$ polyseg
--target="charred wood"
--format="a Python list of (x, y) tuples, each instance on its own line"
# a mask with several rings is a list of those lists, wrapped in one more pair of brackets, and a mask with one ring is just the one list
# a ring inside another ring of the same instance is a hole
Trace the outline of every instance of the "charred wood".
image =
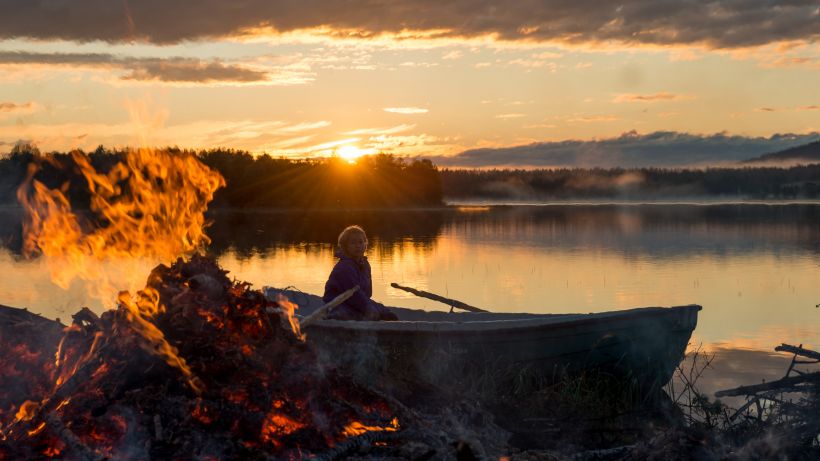
[(72, 454), (78, 459), (85, 461), (102, 461), (105, 457), (97, 453), (92, 449), (85, 445), (69, 428), (67, 428), (59, 416), (52, 412), (45, 415), (45, 422), (50, 431), (66, 444)]

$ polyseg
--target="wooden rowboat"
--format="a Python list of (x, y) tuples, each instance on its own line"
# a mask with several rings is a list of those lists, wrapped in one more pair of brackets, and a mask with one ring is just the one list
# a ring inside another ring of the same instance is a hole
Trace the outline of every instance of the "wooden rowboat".
[[(432, 383), (464, 385), (489, 374), (520, 375), (524, 372), (544, 377), (595, 369), (623, 378), (643, 389), (655, 389), (667, 383), (684, 355), (702, 306), (695, 305), (671, 307), (648, 307), (590, 314), (462, 313), (436, 312), (390, 307), (400, 321), (390, 322), (319, 320), (305, 329), (308, 342), (314, 344), (321, 357), (343, 368), (370, 375), (380, 373), (426, 379)], [(266, 295), (273, 297), (280, 293), (299, 306), (297, 314), (305, 317), (324, 304), (320, 297), (296, 291), (266, 288)]]

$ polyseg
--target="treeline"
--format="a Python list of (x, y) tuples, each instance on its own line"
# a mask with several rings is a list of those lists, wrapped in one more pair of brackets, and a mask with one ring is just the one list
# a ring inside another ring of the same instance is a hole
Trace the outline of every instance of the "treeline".
[(767, 167), (763, 168), (746, 167), (738, 168), (680, 169), (643, 168), (639, 169), (600, 169), (510, 170), (457, 170), (445, 169), (441, 171), (444, 196), (450, 199), (517, 200), (560, 200), (583, 199), (648, 199), (714, 197), (725, 197), (759, 199), (791, 199), (820, 197), (820, 164), (786, 168)]
[[(291, 160), (264, 155), (256, 156), (244, 151), (220, 149), (193, 151), (170, 148), (169, 152), (180, 155), (193, 154), (203, 163), (222, 174), (226, 181), (226, 187), (217, 191), (211, 206), (238, 209), (267, 208), (341, 209), (438, 206), (442, 204), (442, 185), (438, 169), (428, 160), (407, 160), (384, 154), (362, 157), (354, 165), (337, 158), (317, 160)], [(60, 187), (67, 182), (71, 185), (67, 190), (71, 202), (81, 207), (89, 204), (88, 191), (70, 154), (66, 153), (41, 154), (31, 146), (18, 146), (0, 160), (0, 204), (16, 204), (16, 190), (25, 178), (29, 164), (37, 162), (42, 166), (36, 178), (50, 187)], [(106, 172), (123, 159), (125, 152), (106, 150), (102, 146), (87, 155), (92, 165), (100, 172)]]

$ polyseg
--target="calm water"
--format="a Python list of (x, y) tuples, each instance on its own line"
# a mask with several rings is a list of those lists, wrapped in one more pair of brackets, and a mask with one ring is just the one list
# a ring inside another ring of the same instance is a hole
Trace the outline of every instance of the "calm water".
[[(346, 224), (359, 223), (368, 230), (371, 242), (369, 258), (373, 268), (374, 298), (388, 305), (441, 310), (447, 307), (389, 287), (392, 282), (434, 292), (494, 311), (563, 312), (594, 312), (642, 306), (703, 305), (693, 342), (718, 355), (704, 385), (708, 390), (780, 377), (789, 361), (771, 350), (782, 342), (820, 347), (820, 265), (820, 204), (598, 205), (580, 204), (529, 206), (473, 206), (440, 210), (388, 212), (309, 213), (299, 212), (213, 213), (211, 252), (235, 278), (261, 285), (292, 286), (307, 292), (320, 293), (333, 264), (333, 241)], [(19, 258), (19, 218), (15, 210), (0, 211), (0, 272), (0, 304), (24, 306), (50, 317), (66, 317), (84, 304), (101, 311), (103, 303), (88, 299), (84, 285), (78, 282), (66, 291), (51, 283), (44, 261)]]

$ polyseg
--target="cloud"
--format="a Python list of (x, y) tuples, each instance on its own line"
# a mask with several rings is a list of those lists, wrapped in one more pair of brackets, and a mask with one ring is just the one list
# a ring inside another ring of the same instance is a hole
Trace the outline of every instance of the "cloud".
[(30, 114), (38, 111), (43, 107), (34, 102), (18, 103), (0, 101), (0, 120), (4, 120), (8, 118), (18, 116), (24, 114)]
[(478, 167), (496, 166), (509, 167), (674, 167), (714, 165), (732, 163), (815, 141), (820, 139), (820, 133), (798, 134), (776, 134), (769, 137), (755, 137), (733, 136), (723, 133), (707, 135), (660, 131), (642, 135), (632, 131), (613, 138), (594, 140), (571, 140), (536, 143), (512, 147), (471, 149), (452, 156), (438, 156), (429, 158), (439, 166)]
[(266, 81), (269, 77), (267, 72), (249, 69), (234, 65), (226, 65), (218, 61), (206, 62), (197, 59), (183, 58), (175, 58), (171, 59), (143, 59), (133, 60), (125, 66), (130, 68), (128, 73), (122, 79), (143, 81), (156, 80), (164, 82), (190, 82), (207, 83), (215, 81), (245, 83)]
[(423, 114), (429, 112), (429, 110), (425, 108), (413, 107), (392, 107), (382, 109), (386, 112), (401, 114)]
[(586, 123), (607, 122), (611, 122), (619, 120), (619, 118), (613, 115), (596, 115), (594, 116), (573, 116), (566, 119), (567, 122), (576, 123)]
[(499, 119), (509, 119), (525, 117), (525, 114), (519, 113), (505, 113), (503, 114), (499, 114), (494, 116), (494, 118)]
[(533, 54), (531, 57), (535, 59), (543, 60), (550, 59), (557, 59), (563, 57), (563, 54), (559, 53), (551, 52), (540, 52), (542, 53)]
[(276, 155), (286, 155), (303, 152), (311, 139), (322, 134), (329, 124), (325, 121), (237, 120), (226, 119), (200, 120), (179, 124), (168, 124), (162, 111), (152, 115), (147, 108), (133, 107), (132, 111), (148, 112), (126, 122), (116, 123), (91, 123), (73, 122), (69, 123), (9, 125), (0, 124), (0, 142), (10, 142), (21, 138), (33, 140), (42, 151), (66, 151), (77, 148), (91, 150), (100, 144), (108, 146), (138, 145), (143, 146), (163, 146), (176, 145), (194, 148), (228, 147), (256, 152), (266, 150)]
[(194, 58), (179, 57), (163, 58), (121, 57), (106, 53), (45, 53), (10, 51), (0, 51), (0, 65), (45, 65), (113, 69), (125, 72), (118, 77), (123, 80), (148, 81), (156, 81), (174, 83), (211, 83), (216, 82), (239, 83), (271, 83), (277, 80), (277, 75), (267, 70), (259, 70), (240, 65), (225, 63), (219, 60), (208, 61)]
[(780, 57), (775, 59), (771, 59), (764, 63), (764, 67), (779, 68), (813, 68), (815, 69), (820, 68), (820, 59), (813, 57), (807, 57), (793, 56), (791, 57)]
[(322, 120), (323, 121), (309, 122), (305, 122), (287, 126), (277, 130), (278, 133), (298, 133), (300, 132), (314, 130), (326, 127), (331, 125), (331, 122)]
[(612, 101), (614, 103), (637, 102), (644, 103), (648, 103), (662, 101), (675, 101), (677, 100), (692, 99), (686, 96), (664, 92), (658, 92), (660, 93), (646, 94), (632, 94), (630, 93), (617, 95)]
[(440, 64), (436, 63), (430, 62), (423, 62), (408, 61), (400, 63), (400, 66), (404, 67), (408, 67), (429, 68), (436, 67)]
[(37, 107), (36, 103), (30, 102), (19, 104), (11, 102), (0, 102), (0, 113), (17, 113), (21, 112), (26, 113), (34, 111)]
[(803, 111), (820, 110), (820, 105), (805, 105), (792, 108), (788, 108), (784, 107), (783, 108), (767, 107), (761, 107), (755, 108), (755, 112), (773, 112), (796, 111), (798, 112)]
[(346, 132), (342, 134), (351, 136), (374, 135), (388, 135), (408, 131), (416, 127), (416, 124), (403, 124), (391, 127), (369, 128), (364, 128)]
[(93, 0), (56, 1), (44, 0), (6, 2), (0, 21), (0, 38), (63, 39), (84, 42), (93, 41), (170, 43), (247, 34), (260, 30), (282, 33), (321, 28), (324, 34), (337, 37), (370, 38), (392, 33), (397, 40), (490, 37), (506, 41), (583, 43), (620, 42), (633, 44), (676, 45), (704, 44), (714, 48), (737, 48), (783, 41), (812, 41), (819, 36), (820, 11), (814, 1), (772, 2), (768, 0), (684, 0), (659, 2), (655, 0), (627, 0), (616, 3), (602, 3), (596, 0), (522, 0), (499, 7), (497, 3), (483, 0), (457, 0), (445, 2), (426, 0), (394, 0), (379, 2), (363, 0), (284, 1), (244, 0), (238, 8), (235, 2), (204, 0), (193, 4), (185, 0), (167, 0), (162, 2)]

